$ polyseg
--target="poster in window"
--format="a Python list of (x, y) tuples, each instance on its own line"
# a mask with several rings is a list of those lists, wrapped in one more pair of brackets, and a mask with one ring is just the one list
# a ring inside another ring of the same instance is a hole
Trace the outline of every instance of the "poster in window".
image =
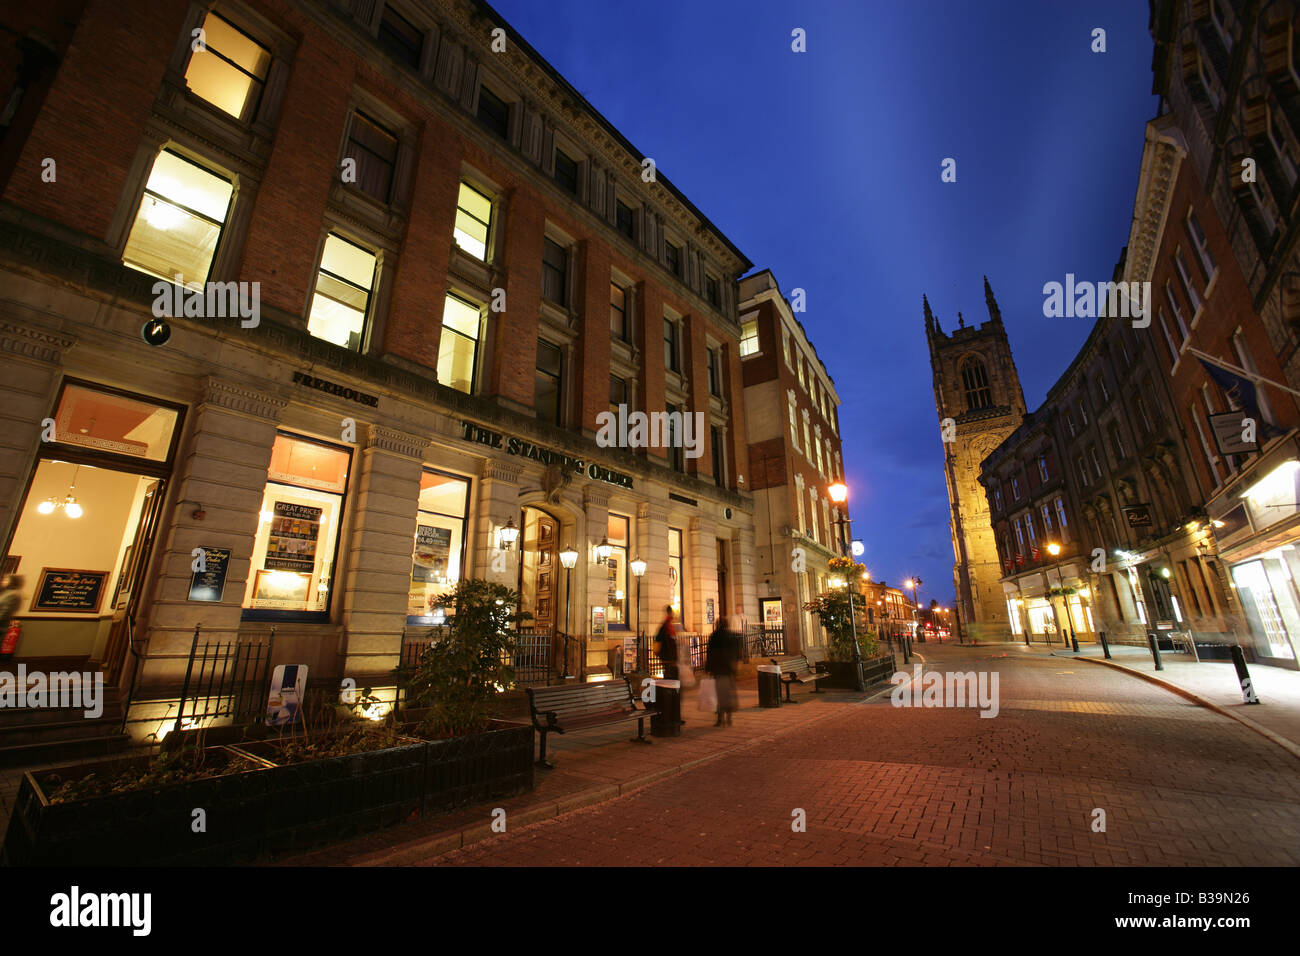
[(322, 508), (278, 501), (273, 504), (273, 515), (264, 564), (265, 569), (312, 573), (315, 567), (316, 551), (320, 530)]
[(621, 600), (621, 596), (618, 592), (619, 574), (619, 560), (617, 556), (612, 555), (607, 559), (608, 569), (608, 580), (607, 603), (612, 606), (618, 604)]
[(783, 626), (783, 615), (782, 604), (779, 599), (766, 599), (762, 601), (762, 609), (763, 625), (766, 627), (779, 627)]
[(606, 634), (606, 609), (603, 607), (593, 607), (591, 610), (591, 637), (604, 638)]
[(425, 583), (446, 581), (451, 545), (451, 529), (433, 526), (417, 525), (412, 573), (412, 581)]

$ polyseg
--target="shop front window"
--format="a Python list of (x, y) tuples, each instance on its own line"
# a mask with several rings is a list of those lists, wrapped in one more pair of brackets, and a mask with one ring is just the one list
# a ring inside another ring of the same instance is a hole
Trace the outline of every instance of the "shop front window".
[(15, 654), (21, 658), (57, 657), (98, 659), (110, 677), (122, 663), (127, 646), (122, 636), (129, 607), (136, 605), (149, 561), (183, 413), (181, 407), (67, 380), (55, 405), (26, 497), (16, 499), (17, 521), (9, 547), (3, 556), (2, 572), (11, 575), (21, 594), (15, 613), (23, 629)]
[(628, 626), (627, 615), (629, 527), (629, 518), (611, 514), (608, 521), (607, 539), (611, 548), (606, 564), (608, 583), (606, 608), (607, 625), (622, 629)]
[(1257, 560), (1234, 566), (1232, 574), (1238, 597), (1249, 622), (1257, 653), (1265, 657), (1294, 661), (1295, 654), (1291, 636), (1300, 633), (1300, 612), (1293, 575), (1300, 572), (1294, 545), (1268, 553)]
[(671, 602), (678, 615), (681, 626), (686, 627), (683, 606), (683, 565), (682, 530), (670, 528), (668, 534), (668, 561)]
[(346, 448), (282, 433), (275, 439), (244, 598), (244, 620), (328, 621), (337, 543), (352, 453)]
[(422, 473), (412, 558), (411, 580), (408, 598), (407, 625), (437, 625), (443, 623), (445, 612), (434, 606), (440, 596), (451, 590), (462, 576), (466, 523), (470, 486), (469, 480), (427, 468)]

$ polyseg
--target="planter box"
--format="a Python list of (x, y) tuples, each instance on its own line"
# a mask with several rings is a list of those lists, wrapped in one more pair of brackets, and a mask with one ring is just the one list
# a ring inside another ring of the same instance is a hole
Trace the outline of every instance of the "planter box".
[[(853, 662), (819, 661), (816, 668), (831, 675), (818, 683), (824, 688), (854, 690), (856, 685), (856, 670)], [(867, 687), (888, 679), (895, 671), (894, 659), (892, 655), (865, 659), (862, 663), (864, 680)]]
[(488, 732), (471, 736), (427, 741), (427, 760), (424, 776), (424, 813), (437, 813), (472, 804), (515, 795), (532, 789), (534, 784), (534, 729), (532, 725), (499, 721)]
[[(52, 805), (45, 786), (53, 775), (72, 780), (103, 770), (109, 765), (83, 765), (24, 774), (0, 860), (9, 865), (210, 865), (252, 860), (268, 851), (294, 852), (428, 814), (523, 792), (533, 786), (533, 726), (500, 723), (486, 733), (443, 740), (413, 740), (395, 747), (253, 770)], [(278, 744), (266, 740), (241, 746), (249, 754), (274, 761)], [(231, 761), (241, 748), (210, 748), (207, 760)], [(194, 833), (191, 828), (194, 808), (207, 811), (207, 833)]]

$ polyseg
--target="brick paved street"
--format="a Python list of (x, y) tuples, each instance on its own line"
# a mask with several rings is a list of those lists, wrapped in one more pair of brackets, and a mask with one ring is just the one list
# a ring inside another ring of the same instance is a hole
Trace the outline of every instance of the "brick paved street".
[[(1294, 865), (1300, 862), (1300, 763), (1286, 751), (1243, 726), (1122, 672), (1005, 646), (966, 648), (928, 644), (922, 650), (931, 669), (998, 671), (1002, 711), (994, 719), (981, 719), (975, 709), (895, 709), (887, 700), (828, 708), (824, 717), (622, 796), (417, 862), (440, 865), (772, 865), (776, 864), (991, 865)], [(1092, 809), (1106, 810), (1106, 833), (1092, 832)], [(792, 832), (792, 812), (806, 811), (807, 832)], [(760, 716), (751, 710), (736, 716), (736, 731)], [(691, 727), (687, 735), (718, 733), (710, 727)]]

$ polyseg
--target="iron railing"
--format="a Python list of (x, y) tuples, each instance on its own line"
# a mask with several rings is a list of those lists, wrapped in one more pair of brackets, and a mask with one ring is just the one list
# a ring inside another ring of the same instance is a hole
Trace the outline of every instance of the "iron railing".
[(186, 719), (195, 722), (228, 717), (237, 724), (266, 712), (271, 657), (275, 627), (265, 640), (242, 640), (238, 638), (212, 641), (201, 641), (201, 625), (196, 625), (175, 723), (175, 730), (183, 730)]
[(766, 660), (774, 656), (786, 655), (786, 635), (784, 626), (777, 627), (758, 625), (750, 625), (743, 643), (742, 659), (746, 661), (754, 659)]
[[(585, 653), (585, 641), (550, 629), (524, 626), (512, 632), (513, 652), (503, 651), (501, 661), (515, 669), (513, 687), (545, 686), (560, 682), (563, 676), (581, 676)], [(403, 669), (414, 669), (427, 648), (450, 634), (450, 627), (443, 625), (421, 629), (415, 633), (403, 630), (399, 662)], [(397, 703), (401, 703), (408, 697), (409, 685), (407, 677), (399, 676), (397, 683)]]

